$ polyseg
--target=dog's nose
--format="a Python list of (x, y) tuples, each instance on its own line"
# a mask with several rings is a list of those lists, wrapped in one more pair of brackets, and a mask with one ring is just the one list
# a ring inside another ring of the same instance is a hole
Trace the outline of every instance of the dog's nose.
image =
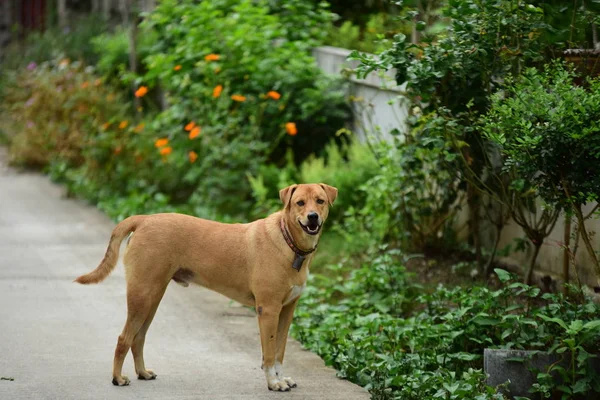
[(309, 221), (318, 221), (319, 216), (316, 212), (312, 212), (308, 214), (307, 217)]

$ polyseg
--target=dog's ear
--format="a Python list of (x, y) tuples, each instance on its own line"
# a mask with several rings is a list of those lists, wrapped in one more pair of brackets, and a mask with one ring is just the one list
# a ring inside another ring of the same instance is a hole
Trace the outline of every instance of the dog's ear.
[(294, 185), (289, 186), (281, 190), (280, 190), (279, 194), (281, 202), (284, 204), (284, 207), (287, 207), (289, 204), (293, 194), (296, 189), (298, 185), (294, 183)]
[(338, 194), (338, 189), (334, 187), (330, 186), (326, 184), (320, 183), (319, 185), (322, 187), (328, 197), (329, 205), (332, 205), (336, 199)]

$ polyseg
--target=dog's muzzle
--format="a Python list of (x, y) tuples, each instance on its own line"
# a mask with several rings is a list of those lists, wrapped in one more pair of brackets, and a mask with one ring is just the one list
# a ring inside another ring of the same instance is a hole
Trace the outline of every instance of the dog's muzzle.
[(298, 221), (302, 228), (307, 234), (311, 235), (315, 235), (319, 233), (322, 226), (322, 222), (320, 222), (319, 214), (312, 212), (307, 215), (307, 223), (303, 224), (299, 219)]

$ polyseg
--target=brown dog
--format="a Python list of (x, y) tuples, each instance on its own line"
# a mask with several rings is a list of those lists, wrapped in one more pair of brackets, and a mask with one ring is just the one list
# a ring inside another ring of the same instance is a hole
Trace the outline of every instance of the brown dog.
[(169, 282), (173, 280), (185, 286), (195, 283), (218, 292), (246, 306), (255, 306), (258, 316), (263, 358), (263, 367), (269, 390), (288, 391), (297, 384), (290, 378), (283, 376), (282, 367), (288, 333), (297, 302), (306, 284), (309, 268), (321, 234), (321, 228), (328, 215), (328, 208), (337, 198), (337, 189), (324, 184), (300, 184), (280, 190), (280, 198), (284, 205), (284, 209), (263, 219), (247, 224), (224, 224), (181, 214), (161, 214), (132, 216), (119, 223), (113, 231), (104, 259), (95, 270), (76, 279), (81, 284), (97, 283), (106, 278), (116, 265), (121, 241), (130, 234), (124, 259), (127, 284), (127, 320), (116, 346), (113, 369), (113, 384), (120, 386), (129, 385), (129, 379), (122, 375), (122, 366), (127, 353), (131, 347), (138, 379), (155, 379), (156, 375), (145, 367), (143, 350), (146, 334)]

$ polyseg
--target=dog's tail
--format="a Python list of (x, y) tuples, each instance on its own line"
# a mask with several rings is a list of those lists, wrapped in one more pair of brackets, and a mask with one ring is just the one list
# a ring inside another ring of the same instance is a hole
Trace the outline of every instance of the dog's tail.
[(139, 225), (146, 217), (142, 215), (130, 217), (124, 220), (115, 227), (111, 235), (110, 241), (104, 257), (97, 268), (87, 274), (77, 277), (74, 282), (82, 284), (100, 283), (110, 274), (117, 264), (121, 242), (130, 233), (135, 231)]

